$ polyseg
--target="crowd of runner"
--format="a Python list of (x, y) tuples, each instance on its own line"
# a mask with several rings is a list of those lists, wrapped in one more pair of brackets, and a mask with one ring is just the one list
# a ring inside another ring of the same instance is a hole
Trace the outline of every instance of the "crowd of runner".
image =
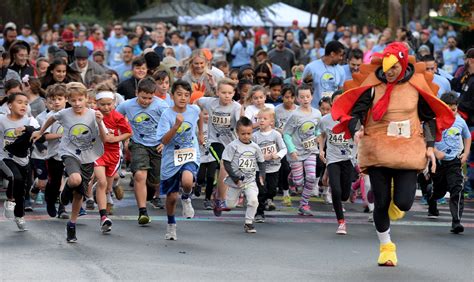
[[(339, 123), (331, 116), (331, 107), (344, 91), (344, 83), (356, 78), (363, 64), (368, 64), (392, 42), (402, 42), (417, 62), (423, 62), (439, 89), (437, 95), (456, 115), (455, 122), (433, 146), (439, 169), (434, 173), (429, 166), (417, 176), (423, 194), (422, 203), (428, 205), (428, 216), (435, 219), (439, 214), (436, 204), (445, 204), (444, 195), (450, 193), (449, 204), (453, 218), (452, 233), (464, 232), (461, 221), (464, 196), (472, 197), (474, 158), (470, 155), (471, 133), (474, 128), (474, 49), (458, 49), (459, 33), (450, 25), (429, 28), (416, 20), (396, 30), (371, 26), (338, 26), (333, 22), (329, 23), (321, 37), (317, 38), (295, 20), (290, 28), (266, 28), (206, 27), (194, 32), (187, 27), (177, 28), (162, 22), (150, 27), (138, 26), (126, 31), (120, 22), (108, 27), (75, 25), (44, 27), (35, 35), (29, 25), (18, 27), (11, 22), (4, 25), (0, 49), (0, 143), (0, 166), (6, 187), (7, 199), (4, 204), (4, 217), (14, 220), (20, 230), (26, 230), (25, 212), (32, 212), (34, 207), (45, 204), (49, 216), (67, 219), (67, 242), (76, 242), (76, 221), (90, 209), (99, 209), (101, 232), (111, 232), (113, 203), (125, 196), (118, 183), (126, 169), (132, 172), (130, 183), (134, 188), (138, 211), (138, 225), (148, 225), (151, 220), (147, 210), (148, 203), (155, 208), (165, 208), (168, 218), (165, 238), (169, 240), (177, 240), (175, 213), (177, 202), (181, 200), (183, 217), (194, 218), (193, 198), (204, 197), (203, 206), (217, 216), (239, 205), (245, 205), (244, 232), (256, 233), (255, 223), (264, 223), (266, 214), (275, 210), (277, 205), (296, 206), (300, 216), (318, 215), (310, 206), (310, 197), (322, 197), (327, 204), (332, 204), (336, 216), (337, 234), (348, 234), (343, 203), (361, 197), (370, 222), (374, 206), (369, 175), (358, 167), (358, 134), (351, 138), (332, 130)], [(399, 125), (397, 134), (403, 136), (404, 125)], [(281, 193), (282, 203), (275, 203), (274, 198)], [(469, 179), (461, 169), (466, 163)]]

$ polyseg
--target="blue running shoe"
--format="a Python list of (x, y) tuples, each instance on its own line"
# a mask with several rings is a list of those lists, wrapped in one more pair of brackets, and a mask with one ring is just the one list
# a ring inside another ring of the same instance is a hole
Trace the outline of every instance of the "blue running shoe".
[(420, 204), (424, 205), (428, 205), (428, 202), (426, 197), (424, 196), (423, 196), (420, 201)]
[(79, 212), (79, 216), (83, 216), (88, 214), (87, 213), (86, 210), (81, 207)]
[(443, 196), (443, 198), (437, 200), (437, 203), (442, 205), (446, 204), (446, 200)]

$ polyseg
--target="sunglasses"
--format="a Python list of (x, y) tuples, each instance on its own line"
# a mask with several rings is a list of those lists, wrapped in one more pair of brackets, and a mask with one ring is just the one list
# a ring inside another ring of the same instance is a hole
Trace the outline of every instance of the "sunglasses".
[(285, 41), (283, 40), (276, 40), (277, 43), (283, 43)]

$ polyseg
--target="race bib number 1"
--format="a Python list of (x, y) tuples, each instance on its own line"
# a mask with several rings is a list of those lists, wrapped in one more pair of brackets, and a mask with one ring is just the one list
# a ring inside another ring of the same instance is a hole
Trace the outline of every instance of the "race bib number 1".
[(411, 121), (407, 120), (406, 121), (392, 122), (389, 123), (387, 131), (387, 135), (390, 136), (397, 137), (410, 138), (411, 136), (411, 131), (410, 122)]
[(318, 137), (314, 136), (302, 142), (303, 148), (309, 150), (310, 150), (316, 147), (317, 145), (317, 138)]
[(193, 148), (186, 148), (188, 149), (184, 149), (176, 150), (174, 152), (174, 165), (176, 166), (180, 166), (186, 163), (191, 162), (195, 162), (197, 159), (196, 150)]

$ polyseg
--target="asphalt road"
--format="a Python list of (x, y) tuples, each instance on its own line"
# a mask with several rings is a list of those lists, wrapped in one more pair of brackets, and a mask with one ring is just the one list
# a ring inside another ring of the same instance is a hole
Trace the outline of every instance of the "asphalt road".
[(374, 228), (368, 221), (360, 203), (345, 204), (348, 236), (336, 235), (336, 219), (331, 207), (314, 198), (312, 204), (317, 216), (309, 218), (296, 215), (297, 197), (293, 200), (294, 208), (283, 208), (277, 200), (278, 211), (268, 212), (266, 223), (256, 225), (257, 234), (247, 234), (243, 232), (243, 221), (244, 209), (240, 208), (216, 218), (211, 211), (202, 210), (202, 199), (193, 200), (197, 217), (189, 220), (178, 218), (178, 241), (164, 241), (166, 222), (165, 211), (148, 208), (153, 221), (148, 227), (139, 227), (137, 223), (137, 212), (132, 192), (128, 191), (124, 200), (116, 202), (112, 233), (104, 235), (99, 232), (98, 211), (89, 211), (87, 215), (80, 218), (77, 227), (78, 243), (69, 245), (65, 239), (65, 220), (48, 218), (44, 206), (36, 206), (34, 213), (28, 213), (26, 218), (29, 231), (19, 233), (14, 222), (0, 219), (0, 280), (99, 280), (224, 281), (228, 280), (291, 281), (449, 281), (474, 281), (474, 202), (467, 202), (463, 222), (466, 229), (463, 235), (450, 234), (450, 219), (448, 205), (440, 205), (441, 217), (435, 221), (426, 219), (426, 207), (416, 202), (411, 212), (402, 220), (392, 225), (392, 240), (397, 244), (399, 264), (396, 268), (377, 267), (378, 243)]

